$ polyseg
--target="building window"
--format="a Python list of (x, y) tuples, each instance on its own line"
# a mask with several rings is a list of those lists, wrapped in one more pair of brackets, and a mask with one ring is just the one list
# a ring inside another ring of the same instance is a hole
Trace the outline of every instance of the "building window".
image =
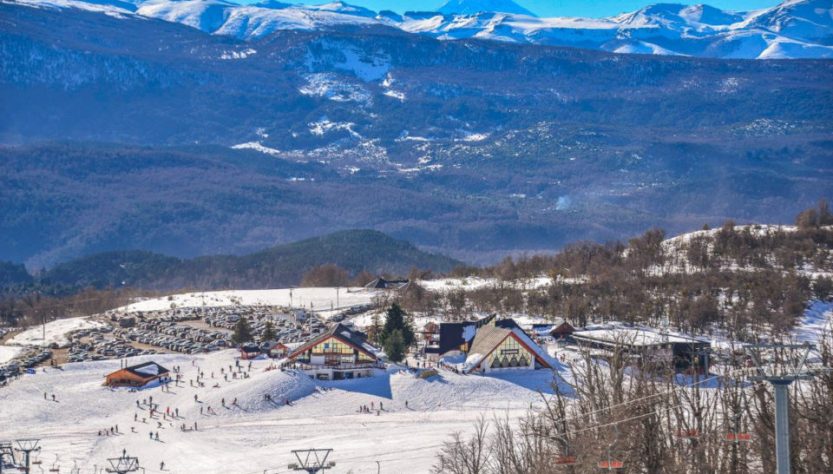
[(509, 337), (503, 341), (499, 347), (494, 350), (490, 356), (490, 366), (494, 368), (526, 367), (530, 365), (530, 361), (532, 356), (514, 337)]

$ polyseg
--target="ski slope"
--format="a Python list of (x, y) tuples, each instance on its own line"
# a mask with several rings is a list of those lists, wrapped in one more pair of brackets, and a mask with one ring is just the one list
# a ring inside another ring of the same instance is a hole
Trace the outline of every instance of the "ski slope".
[(61, 347), (65, 346), (70, 343), (66, 335), (72, 331), (84, 329), (89, 329), (103, 326), (105, 324), (94, 320), (89, 317), (76, 317), (72, 318), (60, 319), (46, 323), (45, 328), (41, 325), (34, 326), (16, 335), (6, 343), (10, 345), (25, 345), (48, 346), (52, 344), (56, 344)]
[(187, 293), (141, 300), (115, 310), (119, 312), (158, 311), (174, 308), (199, 307), (258, 306), (278, 306), (309, 309), (319, 311), (346, 309), (353, 306), (369, 304), (379, 293), (374, 290), (367, 290), (363, 288), (345, 288), (323, 287), (321, 288), (307, 288), (256, 290), (236, 290)]
[[(167, 355), (135, 357), (130, 364), (151, 359), (170, 369), (178, 364), (183, 370), (184, 384), (168, 393), (156, 387), (132, 393), (124, 389), (112, 390), (102, 386), (105, 374), (119, 368), (119, 361), (90, 362), (65, 365), (63, 370), (49, 369), (25, 377), (0, 390), (0, 407), (15, 407), (0, 410), (3, 438), (40, 437), (43, 450), (39, 456), (46, 470), (57, 459), (62, 471), (68, 471), (76, 457), (82, 473), (93, 473), (93, 466), (104, 466), (106, 458), (120, 455), (125, 448), (129, 455), (137, 456), (147, 472), (157, 473), (163, 460), (166, 472), (189, 474), (285, 472), (293, 449), (331, 447), (339, 472), (376, 473), (378, 459), (383, 472), (428, 473), (440, 444), (454, 431), (468, 432), (479, 415), (518, 418), (533, 404), (541, 403), (538, 389), (550, 394), (551, 371), (508, 374), (501, 377), (463, 376), (444, 371), (427, 381), (395, 368), (370, 378), (333, 382), (316, 382), (304, 375), (267, 369), (273, 361), (254, 360), (250, 378), (224, 381), (219, 371), (235, 363), (236, 351), (229, 350), (202, 356)], [(137, 408), (136, 401), (151, 396), (161, 411), (179, 409), (181, 419), (165, 421), (159, 429), (157, 420), (141, 422), (150, 415), (145, 407)], [(205, 373), (205, 388), (191, 388), (187, 382), (196, 376), (198, 368)], [(359, 405), (383, 404), (385, 409), (377, 414), (358, 413)], [(99, 436), (98, 431), (117, 425), (121, 435)], [(180, 431), (183, 422), (190, 428), (196, 420), (199, 431)], [(159, 441), (149, 439), (149, 432), (159, 432)], [(223, 397), (230, 408), (222, 408)], [(268, 392), (274, 401), (263, 398)], [(207, 414), (209, 405), (216, 414)], [(238, 405), (230, 407), (236, 397)]]

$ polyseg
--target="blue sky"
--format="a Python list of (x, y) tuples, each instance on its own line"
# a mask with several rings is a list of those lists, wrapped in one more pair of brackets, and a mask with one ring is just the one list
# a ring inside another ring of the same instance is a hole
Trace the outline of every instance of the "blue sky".
[[(769, 7), (778, 4), (780, 0), (701, 0), (697, 1), (653, 0), (515, 0), (515, 2), (541, 16), (578, 16), (597, 17), (608, 16), (637, 9), (653, 3), (705, 3), (715, 7), (730, 10), (745, 10)], [(430, 11), (435, 10), (445, 2), (444, 0), (344, 0), (348, 3), (363, 6), (376, 11), (386, 9), (401, 12), (408, 10), (423, 10)], [(321, 4), (329, 0), (305, 0), (300, 3)], [(252, 3), (258, 0), (239, 0), (243, 3)], [(299, 0), (283, 0), (289, 3)]]

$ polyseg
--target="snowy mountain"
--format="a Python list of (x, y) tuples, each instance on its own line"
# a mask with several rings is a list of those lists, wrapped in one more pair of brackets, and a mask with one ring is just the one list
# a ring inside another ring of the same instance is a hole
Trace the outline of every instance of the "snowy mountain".
[(468, 15), (477, 14), (483, 12), (491, 12), (506, 13), (530, 16), (536, 16), (535, 14), (517, 4), (510, 0), (450, 0), (439, 8), (438, 12), (449, 15)]
[(268, 0), (252, 5), (241, 5), (223, 0), (10, 0), (16, 3), (42, 8), (73, 8), (99, 12), (115, 16), (136, 15), (184, 24), (212, 34), (225, 35), (247, 40), (256, 40), (280, 30), (313, 30), (353, 26), (383, 25), (444, 40), (483, 39), (508, 42), (586, 48), (618, 53), (626, 53), (750, 59), (833, 58), (833, 7), (828, 0), (788, 0), (772, 8), (749, 12), (729, 12), (705, 5), (655, 4), (630, 13), (607, 18), (538, 18), (510, 0), (451, 0), (437, 12), (408, 12), (402, 15), (387, 11), (377, 12), (338, 1), (321, 5), (293, 5), (274, 0)]

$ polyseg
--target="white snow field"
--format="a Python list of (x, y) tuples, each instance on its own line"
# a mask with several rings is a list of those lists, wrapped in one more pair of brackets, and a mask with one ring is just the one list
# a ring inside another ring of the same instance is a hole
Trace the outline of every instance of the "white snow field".
[(22, 347), (8, 346), (4, 345), (0, 345), (0, 364), (3, 364), (15, 358), (23, 349)]
[(73, 318), (61, 319), (46, 323), (45, 328), (45, 339), (44, 336), (44, 327), (40, 325), (34, 326), (16, 335), (6, 343), (10, 345), (28, 345), (47, 346), (54, 343), (62, 347), (68, 344), (67, 333), (75, 330), (95, 328), (105, 325), (88, 317), (75, 317)]
[(363, 288), (345, 288), (324, 287), (320, 288), (307, 288), (256, 290), (235, 290), (186, 293), (156, 298), (145, 299), (114, 310), (121, 312), (154, 311), (187, 307), (264, 306), (279, 306), (309, 309), (326, 312), (332, 310), (346, 309), (353, 306), (369, 304), (379, 293), (374, 290), (367, 290)]
[[(376, 377), (343, 381), (317, 382), (304, 375), (267, 369), (274, 362), (267, 360), (254, 360), (250, 378), (224, 381), (219, 368), (235, 364), (236, 351), (228, 350), (208, 355), (194, 356), (175, 355), (145, 356), (129, 360), (131, 364), (152, 359), (166, 367), (181, 366), (185, 382), (168, 393), (157, 387), (131, 392), (125, 389), (112, 390), (101, 385), (106, 374), (119, 368), (119, 361), (66, 364), (63, 370), (49, 369), (25, 376), (0, 391), (0, 425), (3, 439), (41, 437), (43, 467), (48, 468), (56, 460), (64, 472), (77, 460), (82, 473), (90, 473), (126, 449), (129, 455), (137, 456), (147, 472), (157, 473), (163, 460), (166, 472), (190, 474), (288, 472), (292, 449), (334, 448), (331, 458), (337, 463), (337, 472), (376, 473), (378, 460), (384, 473), (424, 473), (430, 470), (440, 445), (455, 431), (469, 431), (478, 416), (520, 418), (532, 404), (542, 403), (538, 389), (551, 394), (552, 372), (544, 370), (491, 377), (457, 375), (446, 371), (424, 380), (404, 370), (379, 371)], [(150, 420), (147, 407), (137, 408), (136, 401), (152, 396), (160, 411), (179, 409), (180, 418), (170, 421)], [(195, 378), (198, 368), (205, 373), (205, 388), (190, 388), (188, 381)], [(380, 414), (358, 413), (359, 405), (385, 405)], [(98, 431), (117, 425), (120, 435), (98, 436)], [(196, 420), (199, 431), (181, 431), (182, 423), (191, 428)], [(159, 432), (159, 441), (149, 439), (149, 432)], [(207, 414), (209, 405), (216, 414)], [(230, 408), (222, 407), (222, 397)]]

